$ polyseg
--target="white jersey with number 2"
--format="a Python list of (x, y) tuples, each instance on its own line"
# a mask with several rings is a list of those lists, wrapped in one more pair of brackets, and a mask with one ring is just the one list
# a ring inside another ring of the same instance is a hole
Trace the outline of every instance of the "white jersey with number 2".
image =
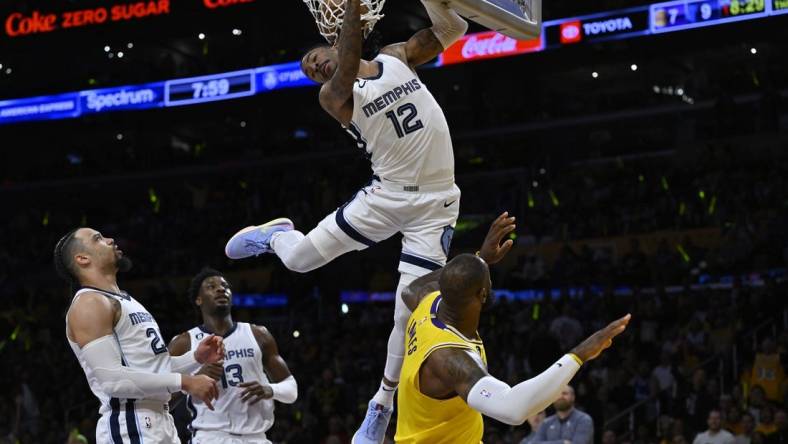
[[(170, 373), (170, 355), (165, 343), (162, 339), (159, 327), (153, 316), (137, 301), (126, 293), (116, 293), (89, 287), (85, 287), (76, 292), (74, 299), (84, 293), (99, 293), (119, 302), (121, 313), (117, 323), (113, 328), (113, 334), (121, 353), (122, 366), (135, 370), (153, 373)], [(91, 390), (101, 403), (100, 413), (105, 415), (110, 409), (112, 404), (118, 401), (106, 394), (93, 374), (93, 369), (88, 366), (78, 344), (68, 339), (70, 345), (85, 373)], [(163, 403), (169, 402), (170, 394), (163, 394), (157, 397), (149, 398)]]
[(374, 174), (384, 181), (408, 185), (444, 185), (451, 186), (454, 182), (454, 157), (448, 124), (440, 106), (413, 70), (396, 57), (380, 54), (373, 60), (379, 67), (380, 73), (377, 77), (356, 79), (353, 89), (354, 108), (351, 122), (346, 129), (354, 138), (359, 148), (363, 149), (371, 161)]
[[(84, 371), (91, 390), (101, 403), (99, 412), (101, 416), (96, 425), (96, 444), (145, 443), (150, 444), (171, 443), (177, 441), (177, 431), (167, 405), (172, 395), (164, 393), (144, 399), (126, 399), (112, 397), (104, 391), (94, 374), (94, 370), (88, 365), (81, 347), (72, 340), (67, 340)], [(120, 316), (113, 328), (113, 335), (121, 355), (121, 365), (137, 371), (152, 373), (171, 373), (171, 358), (156, 321), (149, 311), (141, 304), (128, 294), (124, 292), (117, 293), (85, 286), (76, 293), (72, 302), (81, 295), (89, 292), (98, 293), (118, 302), (120, 309)]]

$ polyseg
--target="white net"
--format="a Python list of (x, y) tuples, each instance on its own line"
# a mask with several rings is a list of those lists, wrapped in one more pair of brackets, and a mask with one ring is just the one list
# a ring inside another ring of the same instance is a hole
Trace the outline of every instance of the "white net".
[[(345, 0), (303, 0), (304, 2), (315, 19), (319, 32), (331, 45), (335, 44), (342, 25), (345, 9)], [(363, 34), (365, 39), (373, 29), (376, 23), (383, 17), (382, 10), (386, 0), (361, 0), (361, 17), (363, 28)]]

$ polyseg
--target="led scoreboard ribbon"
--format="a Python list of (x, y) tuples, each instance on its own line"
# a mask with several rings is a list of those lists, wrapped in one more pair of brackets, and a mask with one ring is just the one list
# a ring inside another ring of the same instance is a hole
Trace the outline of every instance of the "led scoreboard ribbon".
[[(766, 0), (682, 0), (650, 5), (651, 27), (651, 32), (656, 33), (701, 27), (756, 18), (767, 15)], [(776, 3), (780, 0), (768, 0)]]
[[(516, 40), (491, 31), (469, 34), (446, 50), (431, 67), (537, 52), (575, 44), (631, 38), (644, 35), (664, 33), (784, 14), (788, 14), (788, 0), (678, 0), (631, 8), (597, 13), (583, 16), (544, 21), (542, 36), (529, 40)], [(251, 96), (281, 89), (316, 85), (300, 71), (299, 61), (244, 70), (189, 78), (66, 93), (56, 95), (4, 100), (0, 100), (0, 124), (44, 120), (73, 118), (113, 111), (124, 111), (198, 104)], [(209, 2), (219, 6), (250, 2), (255, 0), (205, 0), (207, 7)], [(157, 0), (162, 4), (168, 4), (169, 0)]]

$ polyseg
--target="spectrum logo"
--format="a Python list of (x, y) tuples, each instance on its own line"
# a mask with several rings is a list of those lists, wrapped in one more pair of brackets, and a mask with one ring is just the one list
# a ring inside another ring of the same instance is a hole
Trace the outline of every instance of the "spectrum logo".
[(582, 39), (581, 23), (580, 19), (575, 21), (565, 22), (560, 25), (560, 42), (563, 44), (567, 44), (580, 42)]

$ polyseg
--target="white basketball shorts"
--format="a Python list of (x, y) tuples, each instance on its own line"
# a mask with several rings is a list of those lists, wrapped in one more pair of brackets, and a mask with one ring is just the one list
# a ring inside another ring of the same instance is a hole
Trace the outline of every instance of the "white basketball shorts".
[(97, 424), (96, 437), (96, 444), (179, 444), (180, 442), (174, 422), (172, 417), (163, 403), (157, 403), (150, 401), (119, 400), (113, 397), (109, 403), (110, 411), (102, 414)]
[[(411, 191), (397, 190), (392, 186), (373, 179), (370, 184), (358, 191), (351, 200), (323, 219), (319, 224), (343, 244), (357, 250), (362, 250), (386, 239), (399, 232), (403, 234), (401, 254), (398, 271), (404, 273), (421, 276), (445, 265), (459, 212), (461, 190), (453, 183), (438, 191)], [(325, 255), (337, 241), (318, 234), (320, 230), (316, 230), (318, 235), (311, 238), (320, 253)]]

